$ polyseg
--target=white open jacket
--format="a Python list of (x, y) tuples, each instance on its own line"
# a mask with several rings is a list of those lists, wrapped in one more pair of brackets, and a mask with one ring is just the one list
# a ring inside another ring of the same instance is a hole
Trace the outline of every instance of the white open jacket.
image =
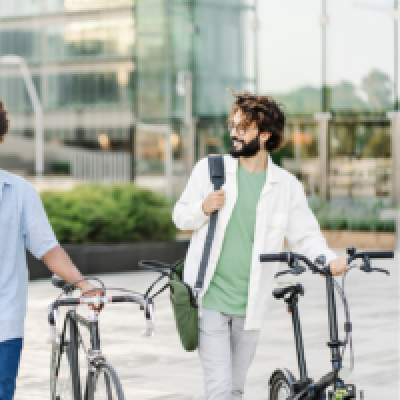
[[(324, 254), (328, 262), (336, 258), (335, 253), (329, 249), (319, 227), (318, 222), (309, 208), (302, 184), (291, 174), (274, 164), (268, 155), (267, 176), (257, 205), (256, 224), (255, 228), (245, 326), (245, 330), (256, 330), (261, 328), (268, 301), (272, 296), (274, 279), (279, 263), (263, 263), (259, 261), (260, 254), (269, 253), (277, 253), (283, 251), (284, 238), (286, 237), (292, 251), (306, 256), (313, 260), (320, 254)], [(173, 221), (179, 229), (193, 231), (184, 266), (184, 281), (193, 288), (195, 284), (208, 228), (209, 217), (202, 212), (202, 204), (207, 195), (213, 191), (213, 186), (210, 180), (208, 161), (205, 157), (195, 165), (186, 187), (173, 211)], [(237, 197), (237, 174), (238, 160), (226, 154), (224, 158), (226, 180), (222, 188), (226, 193), (226, 202), (219, 212), (217, 223), (201, 296), (206, 292), (216, 268), (228, 222), (231, 216)]]

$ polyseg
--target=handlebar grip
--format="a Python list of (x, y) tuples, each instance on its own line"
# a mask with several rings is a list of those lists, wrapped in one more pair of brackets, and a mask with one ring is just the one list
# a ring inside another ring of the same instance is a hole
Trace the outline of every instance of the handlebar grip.
[(362, 253), (367, 256), (371, 259), (387, 259), (394, 258), (394, 252), (392, 251), (368, 251)]
[(284, 252), (283, 253), (267, 254), (261, 254), (260, 257), (260, 262), (274, 262), (278, 261), (283, 262), (287, 262), (288, 260), (288, 253)]

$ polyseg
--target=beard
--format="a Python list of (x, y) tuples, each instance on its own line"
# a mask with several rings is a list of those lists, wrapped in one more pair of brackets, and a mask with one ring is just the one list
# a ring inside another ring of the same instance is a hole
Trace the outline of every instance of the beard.
[(235, 158), (244, 157), (246, 158), (255, 156), (260, 150), (260, 139), (258, 134), (254, 139), (247, 143), (246, 143), (242, 140), (240, 140), (236, 138), (232, 138), (232, 142), (233, 142), (233, 140), (243, 143), (241, 149), (237, 150), (234, 148), (233, 143), (232, 144), (232, 146), (230, 150), (230, 155)]

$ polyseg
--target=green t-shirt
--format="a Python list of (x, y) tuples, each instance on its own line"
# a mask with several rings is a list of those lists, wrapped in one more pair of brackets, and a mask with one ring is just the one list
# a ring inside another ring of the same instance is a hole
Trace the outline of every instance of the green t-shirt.
[(252, 252), (254, 237), (257, 204), (266, 179), (266, 170), (261, 173), (255, 174), (246, 171), (239, 162), (237, 175), (238, 187), (238, 197), (231, 216), (227, 226), (217, 266), (209, 287), (203, 297), (202, 304), (204, 308), (222, 312), (228, 314), (244, 316), (246, 312), (248, 293), (248, 287), (252, 257)]

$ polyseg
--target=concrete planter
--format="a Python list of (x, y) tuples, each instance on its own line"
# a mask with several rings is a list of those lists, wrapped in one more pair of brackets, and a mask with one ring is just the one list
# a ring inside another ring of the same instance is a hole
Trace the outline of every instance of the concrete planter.
[[(138, 270), (138, 262), (141, 260), (149, 260), (153, 259), (171, 263), (181, 258), (185, 257), (189, 242), (187, 241), (166, 241), (164, 242), (143, 242), (112, 244), (64, 244), (63, 247), (82, 273), (85, 275), (93, 274), (94, 275), (115, 272), (124, 272)], [(41, 260), (36, 260), (28, 251), (27, 256), (30, 275), (30, 280), (46, 278), (51, 277), (51, 273)]]
[(323, 232), (328, 244), (332, 248), (345, 248), (350, 246), (354, 246), (358, 249), (370, 249), (391, 250), (395, 249), (396, 233), (376, 232), (361, 232), (342, 230), (344, 231), (332, 231), (324, 230)]

